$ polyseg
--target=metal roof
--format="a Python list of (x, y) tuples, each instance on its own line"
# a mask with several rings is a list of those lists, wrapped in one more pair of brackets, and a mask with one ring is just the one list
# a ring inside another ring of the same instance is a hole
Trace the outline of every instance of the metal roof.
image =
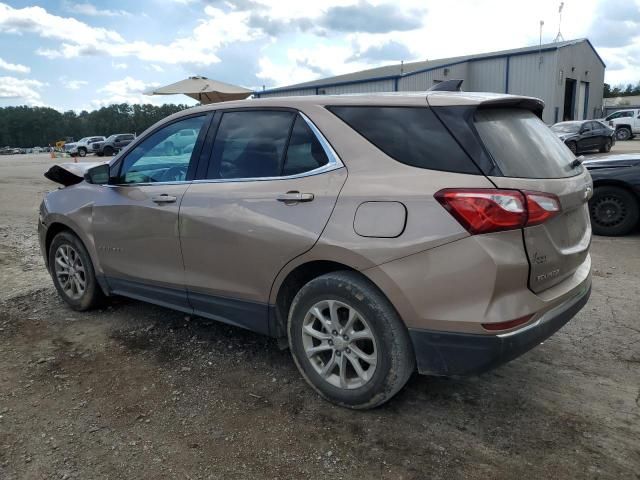
[(360, 83), (367, 81), (386, 80), (454, 65), (465, 62), (527, 54), (542, 51), (556, 50), (568, 46), (575, 45), (585, 42), (589, 45), (602, 64), (606, 66), (587, 38), (578, 39), (520, 48), (463, 56), (390, 65), (370, 69), (332, 77), (255, 92), (257, 94), (288, 91), (311, 88), (326, 87), (343, 84)]

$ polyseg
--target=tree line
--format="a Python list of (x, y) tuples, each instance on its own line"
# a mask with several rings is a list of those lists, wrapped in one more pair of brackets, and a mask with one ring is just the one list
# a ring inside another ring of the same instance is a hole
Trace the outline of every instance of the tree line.
[(620, 97), (640, 95), (640, 81), (634, 86), (633, 84), (621, 85), (616, 86), (612, 87), (610, 84), (604, 83), (604, 98)]
[(79, 113), (72, 111), (60, 112), (52, 108), (24, 106), (0, 107), (0, 148), (6, 146), (25, 148), (53, 146), (55, 142), (71, 136), (76, 140), (87, 136), (102, 135), (106, 136), (119, 133), (139, 133), (163, 118), (189, 107), (183, 104), (167, 104), (160, 106), (148, 104), (139, 105), (115, 104), (89, 112), (84, 110)]

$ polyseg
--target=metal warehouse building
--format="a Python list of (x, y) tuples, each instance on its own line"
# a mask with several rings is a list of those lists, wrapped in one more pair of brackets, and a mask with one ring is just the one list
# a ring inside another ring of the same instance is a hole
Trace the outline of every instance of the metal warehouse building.
[(546, 105), (543, 118), (546, 123), (554, 123), (558, 121), (602, 117), (605, 64), (587, 38), (531, 47), (443, 59), (391, 65), (294, 85), (256, 92), (256, 97), (361, 93), (405, 91), (424, 91), (440, 81), (451, 79), (464, 79), (462, 90), (518, 94), (542, 98)]

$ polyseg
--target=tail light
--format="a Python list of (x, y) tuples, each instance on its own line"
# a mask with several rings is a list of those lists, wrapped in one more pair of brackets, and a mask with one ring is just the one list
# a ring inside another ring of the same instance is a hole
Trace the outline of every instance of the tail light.
[(560, 212), (560, 204), (558, 199), (555, 195), (544, 193), (526, 191), (495, 189), (443, 189), (434, 195), (437, 201), (468, 231), (472, 234), (480, 234), (499, 231), (518, 229), (539, 224), (548, 220)]

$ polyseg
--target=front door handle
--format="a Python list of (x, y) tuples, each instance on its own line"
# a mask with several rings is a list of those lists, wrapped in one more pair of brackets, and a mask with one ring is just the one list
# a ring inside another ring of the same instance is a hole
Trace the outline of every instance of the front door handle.
[(291, 191), (284, 194), (278, 195), (277, 200), (281, 202), (288, 203), (309, 202), (314, 199), (314, 195), (311, 193), (303, 193), (296, 191)]
[(166, 194), (163, 194), (152, 197), (152, 201), (159, 204), (166, 203), (172, 203), (176, 202), (177, 198), (178, 197), (168, 195)]

